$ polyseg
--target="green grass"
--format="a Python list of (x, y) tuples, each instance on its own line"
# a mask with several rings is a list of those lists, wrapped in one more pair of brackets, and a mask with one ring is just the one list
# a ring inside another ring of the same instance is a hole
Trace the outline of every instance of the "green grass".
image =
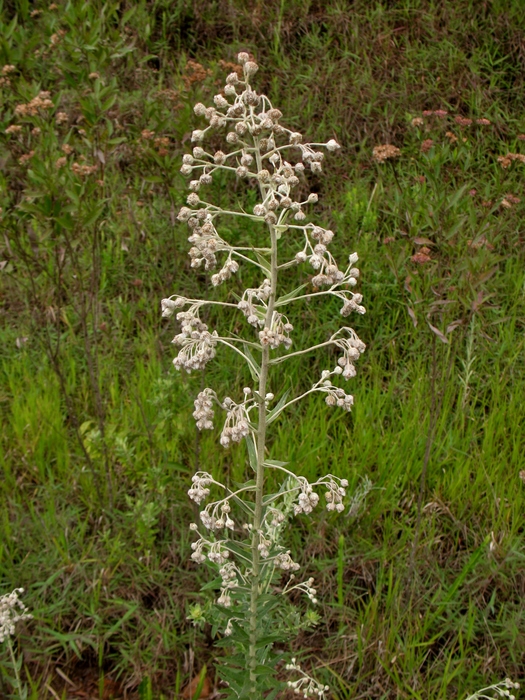
[[(520, 681), (525, 651), (523, 600), (523, 518), (524, 332), (525, 310), (523, 163), (502, 169), (496, 157), (525, 150), (522, 108), (525, 28), (521, 2), (304, 2), (70, 2), (31, 18), (34, 6), (21, 0), (0, 6), (0, 64), (17, 67), (2, 86), (0, 117), (0, 423), (0, 594), (22, 585), (34, 620), (18, 629), (17, 641), (34, 698), (52, 698), (46, 684), (66, 697), (62, 671), (75, 681), (112, 677), (136, 697), (172, 698), (204, 665), (213, 668), (211, 629), (195, 630), (186, 619), (191, 604), (206, 601), (199, 590), (207, 575), (190, 563), (188, 524), (194, 515), (185, 493), (198, 465), (235, 482), (247, 474), (245, 446), (224, 452), (215, 433), (196, 435), (191, 416), (195, 394), (206, 384), (232, 396), (248, 380), (224, 351), (202, 376), (180, 376), (172, 369), (174, 324), (160, 320), (159, 299), (172, 293), (229, 295), (228, 289), (212, 291), (203, 273), (189, 270), (186, 227), (175, 220), (187, 187), (178, 170), (195, 122), (191, 105), (209, 101), (239, 49), (251, 50), (261, 65), (259, 84), (286, 116), (282, 120), (315, 140), (336, 137), (345, 147), (326, 161), (326, 177), (311, 183), (321, 198), (315, 216), (335, 229), (334, 256), (358, 250), (366, 315), (352, 322), (368, 347), (351, 386), (356, 406), (350, 415), (328, 410), (320, 397), (294, 407), (273, 425), (271, 452), (309, 479), (329, 471), (346, 477), (354, 489), (368, 476), (375, 486), (356, 519), (319, 512), (314, 521), (300, 516), (289, 543), (318, 588), (320, 624), (290, 644), (339, 697), (457, 699), (506, 676)], [(324, 341), (339, 325), (338, 305), (295, 302), (295, 344)], [(278, 385), (305, 389), (336, 357), (317, 354), (283, 366)], [(15, 117), (15, 106), (29, 101), (49, 89), (54, 108), (37, 116)], [(214, 184), (214, 202), (246, 201), (244, 185)], [(396, 163), (375, 164), (371, 148), (386, 142), (402, 149)], [(436, 108), (449, 110), (446, 118), (426, 117), (423, 127), (411, 127), (411, 119)], [(244, 268), (229, 289), (236, 292), (256, 281)], [(200, 62), (210, 73), (193, 82), (188, 58)], [(491, 125), (458, 126), (454, 117), (489, 118)], [(98, 166), (93, 175), (75, 175), (72, 162)], [(411, 259), (425, 245), (432, 260), (419, 266)], [(145, 128), (170, 141), (167, 146), (142, 137)], [(66, 166), (57, 168), (65, 143), (73, 149)], [(522, 198), (508, 209), (500, 203), (507, 193)], [(241, 239), (251, 233), (235, 224), (229, 235)], [(4, 134), (11, 123), (23, 126), (21, 134)], [(56, 124), (54, 114), (67, 113), (67, 123)], [(426, 154), (420, 148), (426, 138), (435, 142)], [(420, 476), (428, 452), (424, 491)], [(223, 320), (235, 329), (238, 317)]]

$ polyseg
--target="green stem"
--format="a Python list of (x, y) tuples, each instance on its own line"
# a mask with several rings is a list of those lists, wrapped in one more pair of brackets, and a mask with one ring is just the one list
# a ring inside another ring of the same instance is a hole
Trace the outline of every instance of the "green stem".
[(16, 689), (20, 697), (22, 697), (22, 690), (19, 672), (18, 671), (16, 659), (13, 651), (12, 644), (10, 637), (8, 635), (7, 641), (7, 645), (9, 649), (12, 661), (14, 671), (16, 679)]

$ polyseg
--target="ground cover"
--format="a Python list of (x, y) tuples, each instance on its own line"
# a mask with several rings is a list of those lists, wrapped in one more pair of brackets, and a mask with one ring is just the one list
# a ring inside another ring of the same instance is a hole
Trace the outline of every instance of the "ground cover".
[[(19, 626), (17, 640), (32, 697), (174, 697), (206, 666), (210, 689), (214, 684), (211, 629), (192, 626), (187, 618), (193, 604), (205, 606), (202, 573), (191, 564), (188, 527), (193, 515), (185, 490), (198, 464), (234, 481), (246, 472), (244, 449), (224, 451), (214, 435), (197, 435), (190, 416), (203, 377), (178, 375), (171, 366), (175, 325), (160, 318), (160, 298), (208, 283), (189, 269), (187, 231), (176, 219), (187, 186), (179, 171), (194, 123), (192, 104), (211, 97), (241, 50), (252, 51), (264, 69), (262, 86), (287, 116), (287, 124), (323, 141), (334, 136), (342, 145), (319, 184), (319, 218), (336, 230), (335, 251), (359, 251), (366, 315), (359, 320), (359, 334), (368, 345), (352, 389), (357, 402), (350, 416), (325, 413), (315, 399), (288, 423), (274, 423), (274, 448), (309, 479), (329, 468), (358, 489), (368, 477), (375, 487), (351, 518), (321, 515), (314, 533), (300, 518), (289, 540), (306, 572), (316, 578), (320, 601), (315, 625), (292, 643), (305, 664), (330, 685), (336, 698), (458, 698), (507, 675), (519, 681), (525, 652), (523, 600), (524, 362), (523, 358), (525, 298), (523, 212), (525, 121), (522, 100), (525, 27), (519, 3), (364, 3), (234, 2), (71, 3), (47, 6), (4, 2), (1, 18), (0, 215), (0, 391), (1, 431), (0, 594), (22, 585), (34, 619)], [(296, 306), (311, 339), (323, 342), (335, 329), (313, 304)], [(331, 358), (298, 361), (286, 379), (291, 387), (306, 387)], [(213, 386), (231, 386), (230, 357), (205, 369)], [(247, 201), (244, 186), (218, 183), (214, 201)], [(386, 144), (400, 148), (383, 162), (375, 147)], [(234, 238), (246, 234), (240, 227), (227, 232)], [(0, 667), (9, 672), (8, 656), (1, 656)]]

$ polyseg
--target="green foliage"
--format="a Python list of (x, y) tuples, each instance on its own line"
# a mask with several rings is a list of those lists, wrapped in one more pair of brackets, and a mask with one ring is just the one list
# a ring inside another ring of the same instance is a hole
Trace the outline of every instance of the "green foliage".
[[(521, 2), (387, 3), (233, 2), (67, 2), (54, 9), (5, 0), (0, 11), (0, 66), (15, 65), (0, 86), (0, 337), (0, 589), (24, 586), (35, 619), (17, 630), (30, 697), (45, 698), (47, 681), (60, 695), (63, 678), (48, 679), (48, 665), (59, 665), (73, 679), (86, 667), (113, 674), (143, 697), (169, 696), (192, 678), (194, 650), (197, 670), (214, 664), (208, 645), (210, 626), (195, 629), (185, 617), (208, 614), (199, 574), (188, 562), (190, 508), (186, 496), (188, 477), (199, 464), (233, 483), (246, 479), (248, 451), (223, 451), (214, 435), (196, 436), (188, 418), (202, 378), (177, 376), (170, 367), (172, 328), (159, 322), (159, 300), (167, 291), (193, 290), (204, 281), (189, 274), (184, 227), (174, 222), (185, 195), (179, 169), (191, 126), (191, 104), (213, 92), (215, 81), (240, 48), (253, 51), (268, 77), (263, 88), (308, 138), (327, 140), (334, 130), (344, 147), (319, 191), (321, 218), (335, 229), (334, 253), (358, 250), (367, 315), (359, 321), (359, 333), (369, 346), (351, 390), (356, 400), (351, 416), (326, 414), (315, 401), (272, 422), (273, 449), (308, 479), (329, 470), (348, 479), (355, 490), (367, 475), (375, 485), (357, 518), (322, 517), (314, 532), (302, 519), (289, 537), (307, 575), (314, 575), (324, 606), (299, 618), (290, 607), (286, 625), (304, 625), (297, 646), (338, 698), (395, 696), (457, 698), (506, 675), (519, 679), (524, 651), (523, 579), (523, 472), (525, 267), (523, 240), (523, 164), (515, 160), (504, 170), (496, 157), (523, 151), (523, 8)], [(314, 305), (298, 300), (291, 306), (314, 341), (322, 342), (335, 330)], [(334, 357), (302, 358), (283, 380), (282, 390), (309, 386), (311, 374), (333, 363)], [(242, 371), (232, 378), (232, 358), (225, 352), (206, 377), (217, 386), (244, 385)], [(372, 147), (391, 142), (402, 150), (399, 160), (378, 165), (372, 160)], [(49, 91), (52, 107), (17, 117), (15, 110), (44, 91)], [(244, 200), (244, 191), (222, 186), (213, 195), (222, 202)], [(491, 125), (460, 126), (454, 117), (489, 118)], [(191, 57), (211, 72), (198, 79), (186, 63)], [(422, 117), (422, 110), (447, 109), (448, 117)], [(426, 484), (419, 481), (429, 444)], [(10, 663), (2, 650), (0, 666), (8, 674)], [(4, 133), (11, 124), (23, 127), (19, 133)], [(423, 247), (431, 260), (416, 262)]]

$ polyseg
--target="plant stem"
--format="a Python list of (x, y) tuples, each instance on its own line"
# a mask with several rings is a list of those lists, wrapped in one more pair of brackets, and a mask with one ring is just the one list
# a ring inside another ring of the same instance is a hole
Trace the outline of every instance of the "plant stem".
[(8, 646), (12, 662), (16, 680), (16, 689), (21, 699), (23, 694), (21, 684), (20, 677), (15, 656), (13, 650), (12, 645), (12, 641), (8, 635), (7, 642), (7, 646)]
[[(252, 572), (249, 620), (249, 643), (248, 658), (250, 697), (255, 700), (257, 696), (257, 641), (258, 623), (257, 610), (260, 591), (260, 553), (258, 548), (260, 540), (260, 530), (262, 522), (264, 485), (264, 469), (266, 438), (266, 411), (265, 398), (267, 391), (267, 385), (269, 365), (269, 346), (262, 347), (261, 360), (261, 368), (258, 388), (259, 398), (257, 440), (257, 462), (255, 504), (252, 535)], [(265, 320), (265, 327), (270, 328), (275, 306), (278, 268), (277, 259), (277, 236), (275, 227), (269, 224), (271, 243), (271, 268), (270, 273), (271, 291), (268, 301)], [(260, 152), (257, 147), (256, 152), (257, 161), (260, 161)]]

